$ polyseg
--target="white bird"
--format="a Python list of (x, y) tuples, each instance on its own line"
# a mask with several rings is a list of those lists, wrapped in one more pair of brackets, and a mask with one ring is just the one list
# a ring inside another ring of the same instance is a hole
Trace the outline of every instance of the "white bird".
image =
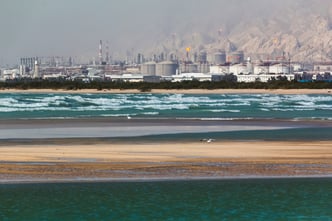
[(131, 119), (131, 116), (127, 115), (127, 119)]
[(199, 141), (203, 141), (209, 143), (210, 143), (215, 141), (215, 139), (208, 138), (210, 139), (202, 139)]

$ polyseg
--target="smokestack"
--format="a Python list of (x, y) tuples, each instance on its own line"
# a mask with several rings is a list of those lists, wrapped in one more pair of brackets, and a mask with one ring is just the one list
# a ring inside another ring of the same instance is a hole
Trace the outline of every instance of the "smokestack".
[(99, 47), (99, 59), (100, 65), (101, 65), (103, 61), (102, 50), (102, 40), (100, 40)]
[(109, 45), (107, 40), (106, 45), (106, 62), (108, 65), (110, 61), (109, 56)]
[(38, 58), (36, 58), (34, 62), (34, 78), (40, 78), (39, 71), (39, 67)]

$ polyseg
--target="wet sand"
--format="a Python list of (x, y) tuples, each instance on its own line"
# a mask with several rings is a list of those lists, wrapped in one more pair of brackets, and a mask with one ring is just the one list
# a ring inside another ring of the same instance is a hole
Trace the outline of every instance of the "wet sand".
[(64, 180), (78, 181), (83, 180), (137, 179), (158, 179), (171, 178), (175, 179), (192, 178), (226, 178), (256, 177), (305, 176), (332, 176), (332, 141), (292, 142), (257, 141), (241, 142), (232, 142), (196, 142), (184, 143), (178, 142), (137, 144), (104, 142), (91, 145), (82, 143), (66, 144), (62, 143), (25, 145), (21, 144), (13, 145), (9, 144), (0, 146), (0, 182), (4, 183), (9, 182), (54, 182)]
[[(58, 140), (40, 139), (36, 141), (19, 141), (13, 140), (0, 139), (0, 183), (23, 182), (48, 182), (89, 180), (93, 181), (119, 179), (152, 179), (213, 178), (274, 177), (287, 176), (291, 177), (300, 176), (332, 176), (332, 141), (288, 142), (260, 141), (232, 142), (228, 141), (207, 143), (208, 142), (150, 142), (146, 143), (134, 142), (114, 142), (108, 139), (102, 142), (98, 139), (87, 143), (84, 139), (73, 142), (69, 139), (62, 139)], [(69, 128), (95, 128), (100, 129), (111, 128), (133, 128), (133, 123), (141, 125), (141, 129), (163, 124), (167, 128), (174, 126), (191, 128), (196, 125), (203, 126), (201, 121), (173, 121), (168, 119), (146, 122), (147, 121), (121, 119), (115, 120), (95, 119), (91, 121), (87, 119), (71, 120), (5, 120), (0, 122), (0, 132), (22, 129), (29, 130), (39, 128), (41, 132), (48, 129), (60, 128), (65, 130)], [(267, 128), (272, 125), (277, 128), (292, 127), (299, 127), (316, 126), (323, 127), (332, 125), (330, 121), (295, 122), (281, 121), (269, 122), (268, 121), (226, 121), (204, 122), (204, 128), (211, 126), (236, 127), (251, 127), (255, 130), (259, 127)], [(153, 90), (152, 93), (190, 93), (194, 94), (231, 93), (307, 94), (326, 94), (331, 92), (327, 90)], [(12, 90), (2, 90), (0, 92), (35, 93), (138, 93), (138, 90), (114, 90), (108, 91), (86, 90), (73, 91), (35, 90), (22, 91)], [(141, 130), (137, 126), (134, 130)]]
[[(165, 93), (188, 94), (332, 94), (332, 89), (217, 89), (213, 90), (199, 89), (193, 89), (183, 90), (185, 89), (177, 90), (154, 89), (146, 93)], [(8, 89), (0, 90), (0, 93), (143, 93), (138, 90), (134, 89), (126, 90), (115, 89), (107, 90), (87, 89), (77, 90), (66, 90), (58, 89), (60, 90), (44, 89), (34, 89), (24, 90)]]
[(264, 130), (273, 130), (290, 128), (309, 127), (324, 127), (332, 125), (332, 121), (299, 121), (267, 120), (212, 120), (190, 119), (142, 119), (112, 118), (99, 118), (94, 119), (22, 119), (0, 120), (0, 140), (31, 139), (51, 139), (74, 138), (112, 138), (131, 137), (146, 136), (168, 134), (193, 133), (219, 132)]

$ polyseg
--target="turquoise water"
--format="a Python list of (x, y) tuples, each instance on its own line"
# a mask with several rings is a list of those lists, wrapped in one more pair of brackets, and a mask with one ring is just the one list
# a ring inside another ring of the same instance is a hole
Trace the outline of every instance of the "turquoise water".
[(332, 119), (332, 96), (327, 94), (325, 95), (280, 95), (258, 94), (206, 94), (202, 95), (180, 94), (40, 94), (18, 93), (2, 93), (0, 96), (0, 119), (37, 118), (67, 118), (124, 117), (129, 116), (137, 118), (197, 118), (220, 119), (268, 119), (272, 118), (279, 119)]
[[(172, 140), (191, 141), (203, 138), (213, 138), (221, 140), (331, 140), (332, 129), (331, 124), (332, 116), (332, 95), (269, 95), (265, 94), (251, 95), (194, 95), (172, 94), (40, 94), (9, 93), (0, 95), (0, 120), (27, 119), (59, 119), (76, 118), (92, 119), (76, 126), (70, 124), (76, 121), (54, 125), (43, 124), (20, 121), (9, 126), (7, 121), (0, 121), (0, 137), (4, 135), (3, 139), (8, 139), (10, 134), (21, 137), (30, 133), (48, 137), (54, 133), (59, 134), (81, 133), (98, 134), (111, 134), (118, 130), (127, 137), (113, 137), (113, 141), (122, 140), (137, 142), (156, 141), (160, 142)], [(332, 220), (332, 178), (320, 179), (261, 179), (190, 181), (140, 182), (84, 183), (60, 184), (0, 184), (0, 221), (25, 220), (62, 220), (66, 221), (93, 220), (209, 220)], [(155, 132), (145, 136), (129, 136), (132, 132), (149, 130)], [(93, 119), (112, 119), (101, 126)], [(120, 120), (116, 126), (108, 125), (114, 119)], [(209, 127), (217, 127), (216, 131), (204, 132)], [(194, 123), (189, 124), (182, 119), (194, 119)], [(200, 128), (194, 133), (184, 132), (194, 128)], [(168, 124), (161, 123), (161, 119), (167, 120)], [(143, 124), (138, 125), (142, 118)], [(102, 139), (111, 139), (106, 136)], [(132, 118), (129, 122), (127, 116)]]
[(36, 184), (0, 185), (0, 220), (4, 221), (23, 220), (62, 220), (66, 221), (103, 220), (189, 220), (254, 220), (258, 221), (291, 220), (332, 220), (332, 179), (272, 179), (193, 181), (142, 182), (55, 184)]
[[(110, 137), (134, 137), (133, 139), (149, 140), (190, 139), (204, 138), (248, 140), (330, 140), (332, 128), (331, 123), (325, 122), (332, 122), (332, 95), (328, 94), (322, 95), (285, 95), (263, 94), (134, 94), (66, 94), (0, 93), (0, 120), (31, 119), (66, 119), (70, 118), (79, 119), (93, 119), (122, 120), (124, 125), (129, 117), (132, 123), (125, 126), (118, 125), (114, 127), (111, 123), (100, 126), (91, 124), (77, 126), (73, 125), (58, 125), (54, 128), (51, 123), (47, 129), (43, 126), (42, 130), (28, 122), (29, 128), (24, 127), (8, 128), (0, 124), (0, 139), (15, 139), (93, 137), (105, 138)], [(196, 120), (195, 124), (187, 125), (184, 120)], [(166, 120), (172, 124), (158, 124), (159, 120)], [(135, 120), (144, 120), (147, 125), (139, 124)], [(324, 120), (325, 126), (321, 124)]]
[[(198, 138), (204, 139), (209, 138), (215, 139), (219, 141), (223, 140), (252, 141), (260, 140), (271, 141), (330, 141), (332, 138), (332, 127), (328, 127), (320, 128), (311, 127), (309, 128), (297, 128), (289, 129), (267, 130), (258, 130), (246, 131), (246, 130), (219, 132), (197, 133), (184, 133), (176, 134), (154, 135), (138, 137), (127, 137), (126, 140), (136, 142), (143, 141), (141, 142), (152, 141), (159, 142), (180, 141), (197, 141)], [(110, 139), (116, 141), (121, 141), (121, 138)]]

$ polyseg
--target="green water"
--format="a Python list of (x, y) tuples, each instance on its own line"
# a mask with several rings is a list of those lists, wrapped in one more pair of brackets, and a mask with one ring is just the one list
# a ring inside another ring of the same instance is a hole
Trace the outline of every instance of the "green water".
[(249, 118), (256, 119), (316, 119), (331, 120), (332, 100), (332, 96), (328, 94), (322, 95), (283, 95), (261, 94), (51, 94), (21, 93), (2, 93), (0, 96), (0, 119), (32, 119), (41, 118), (45, 119), (54, 118), (73, 118), (124, 117), (129, 116), (143, 118), (204, 118), (237, 119)]
[[(139, 142), (146, 142), (151, 141), (160, 142), (179, 141), (196, 141), (200, 139), (204, 139), (211, 138), (219, 140), (217, 141), (226, 140), (251, 141), (255, 140), (278, 141), (330, 141), (332, 138), (332, 127), (323, 127), (319, 128), (311, 127), (309, 128), (294, 128), (288, 129), (268, 130), (236, 131), (197, 133), (183, 133), (173, 134), (155, 135), (136, 137), (130, 137), (126, 138), (126, 141)], [(121, 141), (121, 138), (108, 139), (110, 140)]]
[(16, 184), (0, 185), (0, 220), (4, 221), (11, 220), (62, 220), (66, 221), (87, 220), (332, 220), (332, 179), (327, 178), (323, 179), (273, 179), (188, 181), (144, 182), (83, 183), (71, 184)]

